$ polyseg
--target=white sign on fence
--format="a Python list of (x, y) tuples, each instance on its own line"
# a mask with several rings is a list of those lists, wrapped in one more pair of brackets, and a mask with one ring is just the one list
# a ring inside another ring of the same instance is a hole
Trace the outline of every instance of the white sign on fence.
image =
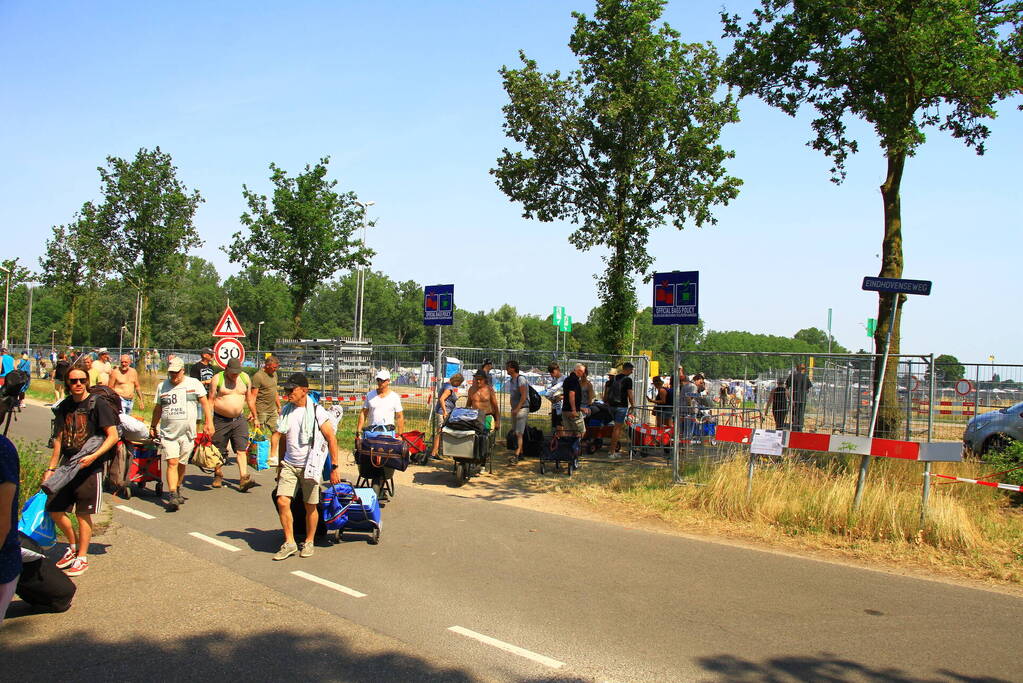
[(780, 430), (771, 430), (757, 429), (753, 431), (751, 446), (751, 453), (763, 455), (782, 455), (784, 443), (785, 432)]

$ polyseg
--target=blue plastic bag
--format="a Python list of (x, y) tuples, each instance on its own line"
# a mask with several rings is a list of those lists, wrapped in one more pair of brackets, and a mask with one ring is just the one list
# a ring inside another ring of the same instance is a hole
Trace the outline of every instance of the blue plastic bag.
[(46, 550), (56, 544), (56, 529), (52, 519), (46, 510), (47, 495), (40, 491), (26, 501), (22, 509), (18, 524), (19, 531), (33, 540)]
[(270, 441), (266, 440), (260, 441), (251, 441), (248, 450), (248, 465), (258, 471), (268, 469), (269, 465), (268, 463), (270, 451)]

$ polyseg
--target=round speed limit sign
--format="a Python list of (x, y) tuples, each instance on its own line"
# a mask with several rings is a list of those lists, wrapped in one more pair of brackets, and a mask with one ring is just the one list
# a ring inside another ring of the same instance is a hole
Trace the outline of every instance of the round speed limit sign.
[(244, 361), (245, 357), (245, 351), (243, 346), (239, 340), (235, 338), (220, 338), (213, 348), (214, 356), (216, 362), (221, 368), (225, 368), (231, 359), (237, 359), (240, 363)]

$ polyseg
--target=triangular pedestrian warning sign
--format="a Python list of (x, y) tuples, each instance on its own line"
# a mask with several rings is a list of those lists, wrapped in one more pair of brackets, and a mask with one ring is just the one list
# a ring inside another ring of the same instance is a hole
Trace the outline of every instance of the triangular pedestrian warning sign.
[(246, 336), (236, 316), (229, 304), (225, 309), (218, 323), (213, 332), (213, 337), (244, 337)]

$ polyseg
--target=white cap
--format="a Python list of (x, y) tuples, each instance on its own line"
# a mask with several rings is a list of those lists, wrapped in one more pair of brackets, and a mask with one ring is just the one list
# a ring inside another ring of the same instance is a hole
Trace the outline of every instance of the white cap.
[(389, 370), (385, 369), (381, 369), (375, 374), (375, 379), (380, 380), (391, 380), (391, 374)]

